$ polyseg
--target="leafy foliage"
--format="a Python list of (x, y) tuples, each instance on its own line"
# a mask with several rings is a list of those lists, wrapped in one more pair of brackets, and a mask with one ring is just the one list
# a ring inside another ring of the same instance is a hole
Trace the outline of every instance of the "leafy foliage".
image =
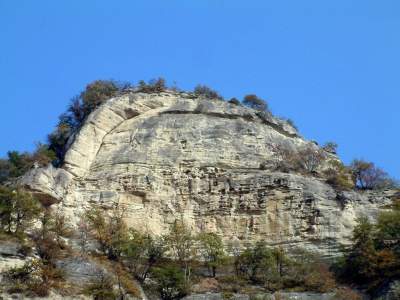
[(159, 93), (165, 91), (167, 88), (165, 79), (161, 77), (158, 77), (160, 78), (150, 80), (147, 84), (144, 80), (140, 80), (138, 84), (138, 91), (146, 93)]
[(48, 296), (50, 288), (57, 285), (57, 281), (58, 282), (63, 280), (63, 273), (58, 269), (51, 265), (43, 264), (41, 260), (36, 259), (27, 262), (21, 267), (11, 269), (5, 274), (6, 280), (10, 281), (12, 285), (8, 290), (9, 293), (24, 293), (30, 295), (41, 297), (45, 297)]
[(184, 277), (187, 282), (189, 282), (191, 276), (192, 264), (197, 255), (197, 252), (195, 247), (195, 237), (192, 233), (190, 229), (181, 221), (176, 220), (171, 227), (169, 233), (166, 237), (166, 242), (173, 256), (184, 270)]
[(143, 234), (135, 230), (130, 229), (128, 235), (128, 240), (124, 243), (122, 252), (129, 269), (137, 279), (141, 282), (145, 281), (152, 267), (158, 263), (162, 259), (165, 252), (166, 248), (163, 238), (155, 238), (148, 234)]
[(153, 269), (153, 276), (156, 281), (156, 287), (159, 293), (160, 293), (161, 299), (166, 300), (170, 300), (179, 299), (185, 296), (188, 292), (187, 282), (185, 278), (185, 275), (182, 270), (178, 266), (170, 265), (159, 268)]
[(127, 228), (125, 223), (123, 220), (123, 213), (118, 208), (114, 209), (110, 215), (105, 214), (100, 208), (93, 208), (86, 211), (85, 218), (88, 224), (88, 228), (99, 244), (101, 250), (110, 260), (116, 260), (120, 258), (123, 250), (124, 244), (128, 239), (127, 236)]
[(325, 170), (324, 171), (324, 175), (326, 178), (326, 182), (331, 185), (335, 188), (339, 190), (346, 190), (353, 189), (354, 187), (354, 183), (352, 179), (352, 175), (351, 170), (347, 167), (343, 165), (344, 164), (337, 160), (331, 160), (327, 163), (329, 163), (329, 167)]
[(194, 94), (197, 96), (201, 96), (210, 99), (214, 99), (223, 100), (223, 97), (216, 91), (205, 85), (200, 85), (200, 84), (196, 86), (194, 90)]
[(359, 218), (357, 225), (354, 229), (353, 234), (352, 245), (345, 257), (345, 262), (342, 271), (342, 278), (361, 285), (365, 285), (370, 291), (374, 291), (385, 282), (400, 277), (400, 253), (399, 249), (400, 215), (400, 211), (396, 206), (392, 212), (384, 212), (379, 215), (377, 224), (371, 224), (366, 217)]
[(6, 187), (0, 186), (0, 230), (9, 234), (14, 234), (17, 236), (22, 237), (25, 233), (25, 231), (39, 215), (41, 211), (40, 204), (37, 200), (27, 193), (22, 190), (16, 190)]
[(124, 84), (111, 80), (96, 80), (86, 86), (85, 90), (80, 93), (79, 95), (72, 98), (66, 112), (59, 117), (59, 121), (55, 129), (48, 137), (49, 149), (55, 153), (57, 158), (54, 163), (57, 165), (62, 165), (69, 141), (77, 131), (78, 131), (89, 114), (107, 100), (117, 95), (126, 89), (130, 87), (130, 84)]
[(268, 106), (266, 101), (258, 97), (257, 95), (253, 94), (249, 94), (244, 97), (243, 102), (244, 105), (253, 109), (261, 111), (268, 111)]
[(248, 248), (236, 258), (235, 265), (237, 275), (254, 283), (263, 284), (269, 290), (279, 290), (285, 288), (294, 288), (320, 292), (326, 292), (332, 290), (336, 285), (334, 277), (326, 264), (318, 260), (316, 256), (310, 253), (304, 252), (299, 252), (296, 256), (289, 257), (282, 248), (270, 248), (266, 246), (265, 242), (260, 241), (253, 247)]
[(198, 237), (200, 244), (200, 253), (212, 277), (215, 277), (217, 268), (223, 264), (226, 258), (226, 256), (221, 238), (217, 234), (213, 233), (201, 233)]
[(7, 159), (0, 159), (0, 184), (12, 178), (18, 177), (24, 174), (36, 164), (38, 166), (45, 166), (52, 162), (55, 159), (56, 155), (52, 150), (48, 149), (47, 145), (42, 144), (38, 143), (36, 149), (33, 153), (24, 152), (26, 153), (21, 153), (17, 151), (9, 151), (7, 154)]

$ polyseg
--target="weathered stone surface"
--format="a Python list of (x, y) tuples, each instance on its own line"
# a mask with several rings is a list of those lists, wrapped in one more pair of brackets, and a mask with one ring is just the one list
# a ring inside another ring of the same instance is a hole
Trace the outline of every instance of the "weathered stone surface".
[[(237, 300), (248, 300), (252, 299), (259, 300), (276, 300), (280, 299), (295, 300), (330, 300), (334, 298), (334, 293), (320, 293), (298, 292), (281, 292), (272, 294), (266, 293), (262, 293), (254, 295), (238, 294), (234, 294), (228, 299)], [(208, 293), (204, 294), (192, 294), (182, 299), (186, 300), (221, 300), (225, 299), (223, 294), (219, 293)]]
[(340, 193), (317, 178), (277, 172), (267, 168), (260, 168), (262, 164), (273, 165), (275, 160), (274, 146), (283, 144), (295, 149), (310, 142), (304, 140), (287, 122), (250, 109), (220, 101), (195, 98), (187, 94), (169, 92), (157, 94), (129, 94), (110, 100), (91, 114), (66, 153), (64, 169), (35, 169), (23, 179), (23, 183), (32, 190), (57, 200), (55, 205), (70, 217), (72, 223), (76, 224), (83, 210), (93, 204), (108, 208), (118, 205), (123, 208), (128, 225), (157, 234), (165, 233), (175, 219), (183, 219), (195, 232), (204, 231), (216, 232), (228, 243), (243, 245), (264, 239), (271, 244), (282, 244), (288, 247), (300, 247), (321, 252), (325, 255), (334, 255), (338, 244), (348, 243), (356, 218), (363, 214), (374, 217), (382, 206), (389, 203), (390, 192), (381, 194), (349, 192)]

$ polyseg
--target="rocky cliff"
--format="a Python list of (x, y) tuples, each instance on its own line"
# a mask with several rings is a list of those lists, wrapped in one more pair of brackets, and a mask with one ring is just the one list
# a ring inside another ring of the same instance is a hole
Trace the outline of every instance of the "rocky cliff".
[[(270, 168), (277, 160), (274, 150), (278, 144), (296, 149), (307, 144), (317, 146), (301, 137), (294, 128), (284, 121), (271, 115), (222, 101), (202, 99), (187, 93), (167, 92), (158, 94), (130, 93), (109, 100), (90, 115), (84, 125), (71, 142), (63, 167), (59, 169), (51, 167), (33, 169), (20, 181), (45, 202), (62, 211), (76, 225), (83, 210), (93, 204), (107, 209), (117, 205), (123, 209), (126, 221), (130, 226), (156, 234), (164, 234), (175, 219), (183, 219), (195, 232), (209, 231), (218, 233), (227, 244), (244, 245), (263, 239), (272, 244), (281, 244), (288, 248), (299, 247), (317, 251), (326, 256), (334, 255), (339, 244), (347, 244), (356, 218), (363, 214), (373, 218), (382, 206), (390, 201), (391, 191), (376, 193), (370, 192), (336, 191), (321, 178), (290, 173), (283, 173)], [(330, 159), (339, 159), (333, 155), (326, 153)]]

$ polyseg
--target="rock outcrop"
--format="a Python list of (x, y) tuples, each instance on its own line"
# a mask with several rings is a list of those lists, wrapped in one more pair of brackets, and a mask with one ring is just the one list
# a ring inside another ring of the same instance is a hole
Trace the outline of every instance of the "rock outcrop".
[[(372, 192), (338, 192), (322, 180), (315, 177), (279, 172), (265, 166), (273, 165), (276, 160), (274, 150), (276, 145), (285, 145), (294, 149), (312, 143), (305, 140), (286, 122), (271, 115), (222, 101), (201, 99), (185, 93), (166, 92), (157, 94), (131, 93), (109, 100), (90, 115), (70, 146), (62, 170), (51, 167), (35, 169), (21, 178), (21, 183), (68, 216), (73, 224), (77, 224), (80, 213), (91, 205), (111, 208), (117, 205), (123, 209), (127, 225), (156, 234), (163, 234), (176, 219), (183, 219), (195, 232), (210, 231), (218, 233), (227, 244), (243, 245), (263, 239), (269, 243), (318, 251), (327, 256), (334, 255), (338, 245), (348, 243), (356, 218), (363, 214), (374, 218), (381, 207), (390, 202), (391, 192), (376, 194)], [(331, 159), (339, 159), (331, 154)]]

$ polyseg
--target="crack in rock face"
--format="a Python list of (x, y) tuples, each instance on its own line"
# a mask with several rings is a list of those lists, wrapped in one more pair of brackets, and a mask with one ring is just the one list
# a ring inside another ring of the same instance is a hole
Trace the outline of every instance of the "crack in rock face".
[(51, 202), (52, 206), (63, 211), (70, 219), (71, 223), (76, 225), (83, 210), (91, 205), (97, 205), (107, 209), (117, 205), (123, 209), (126, 222), (129, 226), (155, 234), (164, 234), (176, 219), (183, 219), (194, 232), (214, 232), (220, 235), (227, 245), (233, 243), (243, 246), (263, 239), (271, 245), (280, 244), (287, 248), (301, 247), (328, 256), (336, 255), (339, 244), (348, 244), (356, 218), (361, 215), (376, 216), (380, 207), (390, 202), (390, 195), (372, 193), (338, 192), (318, 178), (289, 173), (282, 173), (263, 166), (273, 165), (276, 160), (272, 145), (284, 144), (296, 149), (310, 143), (302, 138), (292, 126), (273, 116), (222, 101), (195, 98), (183, 93), (166, 92), (157, 94), (129, 94), (111, 99), (94, 111), (77, 134), (66, 155), (64, 165), (60, 170), (50, 167), (33, 170), (22, 178), (22, 183)]

